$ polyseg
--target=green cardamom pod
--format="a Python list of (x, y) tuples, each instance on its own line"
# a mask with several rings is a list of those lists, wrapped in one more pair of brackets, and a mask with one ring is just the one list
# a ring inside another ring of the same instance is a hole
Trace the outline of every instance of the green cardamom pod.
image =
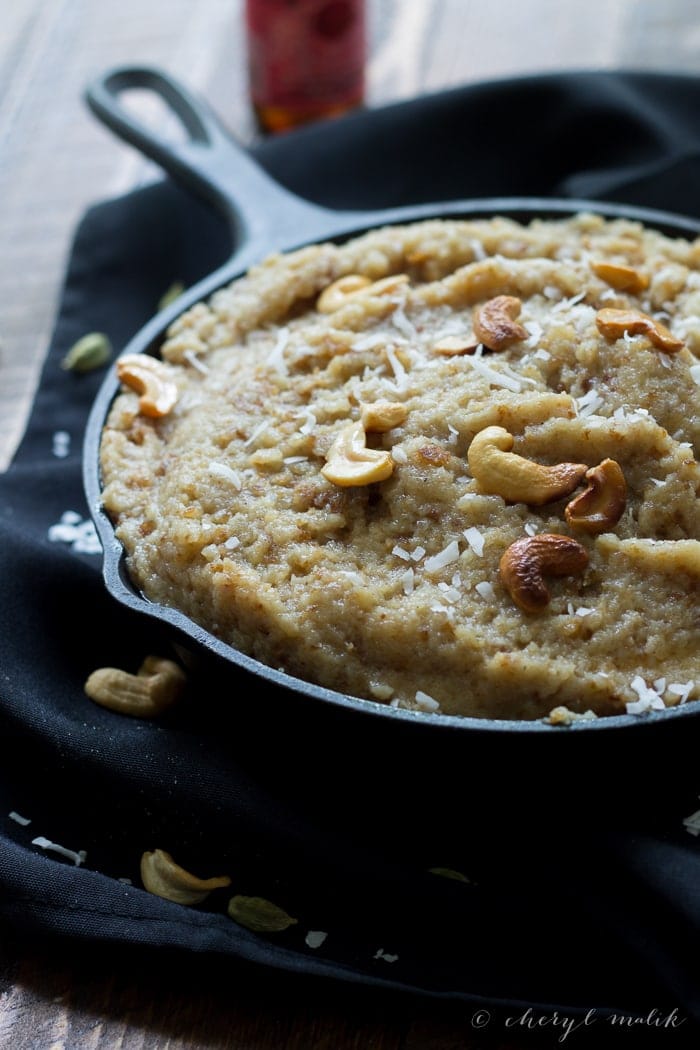
[(78, 340), (68, 351), (62, 360), (61, 365), (62, 369), (81, 373), (85, 373), (93, 370), (105, 364), (111, 356), (112, 352), (111, 343), (105, 334), (97, 332), (87, 334)]
[(185, 285), (180, 281), (173, 282), (160, 299), (158, 303), (158, 310), (159, 312), (164, 309), (182, 295), (185, 290)]
[(228, 914), (234, 921), (252, 931), (262, 933), (282, 932), (299, 921), (287, 914), (282, 908), (263, 898), (237, 895), (230, 899), (227, 910)]
[(462, 873), (453, 869), (438, 867), (428, 869), (430, 873), (442, 877), (466, 883), (472, 882)]

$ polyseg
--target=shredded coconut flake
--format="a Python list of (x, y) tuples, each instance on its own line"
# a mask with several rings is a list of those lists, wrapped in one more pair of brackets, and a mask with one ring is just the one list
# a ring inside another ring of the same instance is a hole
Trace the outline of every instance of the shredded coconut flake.
[(579, 415), (585, 417), (595, 414), (598, 408), (604, 404), (603, 399), (595, 389), (591, 388), (588, 392), (576, 400)]
[(522, 387), (521, 377), (499, 371), (489, 366), (483, 359), (483, 345), (479, 344), (474, 354), (466, 356), (461, 359), (467, 363), (478, 373), (493, 386), (504, 388), (516, 393), (521, 391)]
[(474, 526), (471, 526), (463, 531), (463, 534), (470, 547), (478, 557), (483, 557), (485, 538), (479, 529)]
[(672, 683), (668, 685), (668, 692), (675, 696), (679, 696), (679, 704), (681, 705), (687, 702), (693, 690), (695, 684), (692, 680), (684, 684), (680, 683)]
[(408, 462), (408, 457), (406, 451), (398, 445), (391, 448), (391, 454), (392, 458), (397, 464), (404, 465)]
[(698, 385), (700, 385), (700, 363), (693, 365), (689, 368), (690, 375), (694, 382)]
[(427, 559), (424, 564), (425, 571), (430, 574), (435, 573), (455, 561), (459, 558), (459, 546), (457, 541), (453, 540), (441, 551), (437, 554)]
[(352, 350), (357, 351), (361, 351), (378, 348), (386, 343), (386, 335), (376, 332), (371, 332), (355, 340), (352, 345)]
[(409, 319), (406, 314), (403, 306), (399, 306), (393, 313), (391, 319), (393, 324), (401, 334), (405, 336), (410, 340), (416, 339), (418, 334), (413, 324)]
[(522, 325), (530, 334), (530, 338), (525, 342), (525, 346), (529, 349), (535, 348), (543, 332), (542, 326), (537, 321), (527, 321)]
[(82, 850), (77, 852), (66, 848), (42, 836), (40, 836), (32, 840), (32, 845), (35, 845), (47, 851), (54, 852), (64, 857), (73, 861), (76, 866), (79, 866), (85, 862), (87, 855), (86, 851)]
[(224, 543), (224, 547), (230, 551), (234, 550), (240, 546), (240, 539), (236, 536), (230, 536)]
[(313, 949), (317, 949), (324, 943), (328, 936), (327, 932), (309, 930), (305, 937), (305, 942), (308, 947)]
[(213, 461), (208, 464), (208, 472), (213, 476), (228, 481), (239, 491), (242, 486), (242, 480), (238, 472), (227, 465), (216, 461)]
[(420, 561), (424, 556), (426, 552), (425, 548), (421, 546), (417, 546), (411, 554), (411, 559), (415, 562)]
[(475, 589), (484, 600), (491, 601), (495, 600), (496, 595), (492, 584), (487, 581), (483, 581), (475, 585)]
[(279, 331), (277, 340), (267, 359), (267, 366), (283, 375), (287, 375), (287, 367), (284, 358), (284, 353), (289, 340), (289, 329), (283, 326)]
[(183, 359), (192, 367), (201, 374), (205, 376), (209, 374), (209, 368), (199, 359), (194, 351), (190, 349), (183, 351)]
[(439, 702), (429, 695), (419, 690), (415, 695), (415, 699), (416, 703), (421, 710), (432, 712), (440, 711), (440, 706)]
[(696, 837), (700, 835), (700, 809), (694, 812), (687, 817), (683, 819), (683, 825), (688, 832), (690, 834)]
[(55, 457), (60, 458), (64, 458), (68, 456), (70, 451), (70, 443), (71, 441), (70, 434), (66, 431), (61, 430), (54, 433), (52, 439), (52, 452)]
[(72, 550), (78, 553), (97, 554), (101, 553), (102, 548), (93, 523), (90, 519), (83, 520), (80, 515), (72, 511), (65, 511), (58, 523), (49, 527), (47, 535), (50, 542), (60, 542), (69, 544)]
[[(559, 301), (554, 309), (558, 311), (562, 311), (575, 306), (581, 302), (585, 298), (586, 292), (584, 291), (570, 298), (564, 298)], [(546, 295), (546, 288), (545, 293)]]
[(386, 351), (388, 360), (394, 376), (395, 384), (389, 384), (394, 386), (398, 392), (405, 389), (408, 377), (405, 369), (398, 357), (394, 347), (389, 346)]
[(380, 948), (377, 951), (374, 956), (375, 960), (381, 959), (386, 962), (392, 963), (398, 960), (399, 956), (395, 954), (391, 954), (384, 952), (384, 950)]
[(648, 686), (641, 676), (636, 676), (629, 685), (633, 691), (637, 693), (639, 700), (626, 703), (626, 709), (627, 713), (637, 715), (646, 713), (652, 710), (661, 710), (665, 709), (665, 705), (662, 699), (654, 688)]
[(30, 819), (22, 816), (15, 811), (11, 811), (8, 815), (10, 819), (23, 826), (27, 826), (31, 823)]
[(399, 545), (395, 545), (392, 550), (392, 554), (406, 561), (410, 560), (411, 556), (409, 551)]
[(473, 253), (475, 261), (482, 261), (487, 258), (487, 254), (483, 245), (480, 241), (473, 239), (469, 243)]
[(300, 433), (306, 435), (310, 434), (317, 425), (317, 419), (313, 412), (309, 410), (304, 413), (303, 416), (304, 421), (300, 429)]
[(364, 580), (362, 576), (359, 572), (352, 570), (339, 570), (339, 575), (344, 576), (353, 582), (360, 584), (364, 584)]
[(263, 421), (251, 434), (245, 442), (243, 447), (246, 448), (250, 447), (262, 433), (266, 431), (268, 427), (268, 421)]
[(415, 583), (415, 576), (413, 568), (409, 567), (401, 577), (401, 581), (404, 594), (408, 596), (414, 591)]

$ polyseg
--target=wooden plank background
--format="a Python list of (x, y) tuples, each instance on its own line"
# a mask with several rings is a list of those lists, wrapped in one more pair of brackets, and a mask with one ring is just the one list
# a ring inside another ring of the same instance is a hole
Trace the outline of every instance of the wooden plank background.
[[(72, 232), (85, 207), (157, 177), (155, 170), (101, 127), (89, 114), (81, 99), (84, 86), (96, 73), (121, 62), (162, 66), (209, 99), (231, 130), (248, 143), (255, 133), (247, 98), (240, 0), (4, 0), (0, 28), (0, 470), (7, 464), (22, 432), (52, 326)], [(449, 1005), (401, 1002), (317, 983), (309, 988), (270, 974), (241, 974), (225, 983), (202, 963), (196, 982), (184, 968), (158, 972), (133, 953), (18, 941), (4, 933), (0, 942), (0, 1047), (43, 1050), (229, 1047), (256, 1050), (355, 1050), (439, 1050), (536, 1045), (495, 1022), (481, 1031), (471, 1026), (471, 1011)], [(370, 19), (368, 104), (373, 106), (479, 80), (529, 72), (617, 68), (700, 73), (700, 5), (697, 0), (410, 0), (368, 0)]]

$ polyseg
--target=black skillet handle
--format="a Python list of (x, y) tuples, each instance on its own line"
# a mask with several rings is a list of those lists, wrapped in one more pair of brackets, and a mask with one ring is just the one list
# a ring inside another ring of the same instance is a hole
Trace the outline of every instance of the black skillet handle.
[[(258, 257), (270, 250), (289, 247), (298, 242), (323, 239), (338, 229), (338, 214), (306, 201), (287, 190), (269, 176), (223, 126), (212, 109), (166, 73), (149, 67), (119, 67), (96, 78), (86, 89), (86, 100), (93, 113), (118, 136), (158, 164), (177, 181), (219, 209), (232, 227), (237, 256)], [(188, 136), (184, 142), (168, 141), (137, 120), (120, 97), (129, 90), (147, 90), (158, 96), (179, 120)]]

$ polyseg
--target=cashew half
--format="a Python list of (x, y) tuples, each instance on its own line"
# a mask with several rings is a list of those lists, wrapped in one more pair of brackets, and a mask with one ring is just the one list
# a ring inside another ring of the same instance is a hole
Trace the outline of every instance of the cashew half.
[(504, 350), (513, 343), (529, 338), (530, 333), (515, 320), (519, 315), (522, 307), (520, 298), (504, 295), (500, 295), (484, 303), (474, 311), (473, 320), (474, 333), (479, 342), (491, 350), (496, 351)]
[(539, 612), (547, 606), (551, 597), (544, 578), (548, 576), (561, 576), (579, 574), (586, 568), (589, 558), (586, 549), (574, 539), (563, 535), (542, 533), (534, 536), (524, 537), (514, 542), (501, 557), (499, 570), (502, 581), (515, 603), (526, 612)]
[(370, 285), (370, 278), (359, 274), (348, 274), (339, 278), (324, 289), (319, 296), (316, 303), (316, 309), (322, 313), (332, 313), (344, 305), (350, 295)]
[(591, 262), (591, 268), (595, 275), (614, 289), (634, 293), (638, 293), (645, 290), (649, 286), (650, 280), (648, 275), (629, 266), (602, 261)]
[(468, 459), (470, 470), (482, 493), (499, 495), (509, 502), (521, 502), (534, 506), (542, 505), (556, 500), (572, 492), (580, 482), (588, 469), (587, 465), (567, 462), (546, 466), (510, 452), (514, 442), (513, 436), (501, 426), (490, 426), (479, 432), (472, 441), (468, 451)]
[(640, 311), (622, 309), (606, 308), (598, 311), (596, 318), (596, 324), (600, 332), (607, 340), (612, 341), (623, 337), (626, 332), (632, 335), (646, 335), (653, 346), (667, 354), (675, 353), (683, 348), (684, 342), (673, 335), (665, 325), (646, 314)]
[(365, 431), (386, 432), (400, 425), (406, 420), (408, 413), (406, 405), (400, 402), (392, 402), (384, 400), (374, 402), (361, 405), (361, 422)]
[(327, 461), (321, 472), (328, 480), (341, 487), (366, 485), (384, 480), (390, 476), (393, 470), (393, 459), (388, 451), (367, 449), (365, 431), (361, 421), (348, 423), (341, 431), (329, 450), (326, 457)]
[(433, 352), (445, 356), (452, 356), (473, 353), (479, 344), (479, 340), (470, 332), (460, 336), (454, 335), (448, 335), (441, 338), (432, 345)]
[(178, 393), (177, 387), (167, 366), (159, 360), (146, 354), (132, 354), (121, 357), (116, 364), (117, 375), (121, 382), (141, 395), (139, 401), (139, 411), (144, 415), (154, 418), (166, 416), (172, 409), (177, 401)]
[(627, 489), (624, 475), (618, 463), (611, 459), (606, 459), (597, 466), (589, 469), (585, 475), (588, 485), (587, 489), (568, 503), (565, 509), (566, 522), (573, 528), (593, 535), (608, 531), (617, 524), (625, 509)]
[(407, 274), (396, 274), (387, 276), (373, 282), (367, 277), (357, 274), (350, 274), (340, 278), (324, 289), (317, 300), (316, 307), (319, 312), (326, 313), (332, 313), (344, 306), (350, 301), (359, 296), (372, 295), (389, 295), (408, 282), (409, 278)]
[(155, 717), (174, 703), (182, 693), (185, 683), (185, 674), (179, 666), (172, 661), (154, 656), (147, 656), (136, 675), (117, 668), (107, 667), (96, 670), (87, 679), (84, 688), (86, 695), (101, 706), (122, 714), (146, 718)]
[(148, 892), (179, 904), (192, 905), (202, 902), (212, 890), (230, 886), (231, 880), (228, 876), (214, 877), (206, 879), (200, 879), (176, 864), (171, 855), (165, 851), (157, 849), (151, 852), (144, 852), (141, 858), (140, 871), (143, 885)]

